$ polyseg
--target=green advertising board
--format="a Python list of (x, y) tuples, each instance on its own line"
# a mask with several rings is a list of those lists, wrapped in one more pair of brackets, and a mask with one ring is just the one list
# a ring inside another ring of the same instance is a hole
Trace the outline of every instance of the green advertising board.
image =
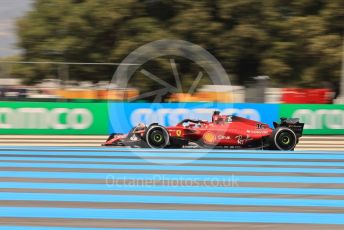
[(305, 122), (305, 127), (304, 134), (325, 134), (340, 135), (344, 134), (344, 105), (322, 105), (316, 104), (312, 105), (304, 104), (284, 104), (280, 106), (280, 117), (291, 117), (300, 118), (301, 122)]
[(29, 135), (34, 134), (64, 134), (68, 135), (89, 134), (108, 134), (108, 122), (107, 103), (72, 103), (50, 102), (0, 102), (0, 134), (25, 134)]

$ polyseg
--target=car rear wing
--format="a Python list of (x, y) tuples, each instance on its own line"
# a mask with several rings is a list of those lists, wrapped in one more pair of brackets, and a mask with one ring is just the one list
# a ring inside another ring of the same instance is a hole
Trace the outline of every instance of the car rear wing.
[(274, 128), (281, 127), (285, 127), (289, 128), (294, 131), (298, 138), (302, 136), (304, 125), (304, 123), (300, 123), (299, 120), (299, 118), (280, 118), (281, 121), (280, 124), (273, 122)]

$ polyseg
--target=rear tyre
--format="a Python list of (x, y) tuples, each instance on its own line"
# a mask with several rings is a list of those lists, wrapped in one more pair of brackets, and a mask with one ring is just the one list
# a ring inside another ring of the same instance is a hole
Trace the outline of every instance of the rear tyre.
[(275, 129), (272, 134), (270, 140), (272, 148), (272, 149), (279, 150), (283, 150), (287, 151), (294, 150), (295, 147), (297, 143), (297, 137), (294, 131), (286, 127), (280, 127), (276, 129)]
[(169, 133), (165, 127), (158, 125), (152, 125), (154, 126), (150, 126), (147, 131), (145, 137), (147, 145), (151, 148), (163, 148), (167, 147), (170, 141)]

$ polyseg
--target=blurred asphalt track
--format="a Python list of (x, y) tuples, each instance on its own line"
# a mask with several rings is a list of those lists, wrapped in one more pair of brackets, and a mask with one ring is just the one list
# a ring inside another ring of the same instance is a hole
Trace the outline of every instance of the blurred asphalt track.
[(161, 229), (292, 229), (344, 229), (344, 152), (336, 151), (296, 151), (292, 152), (264, 151), (241, 151), (188, 149), (176, 150), (166, 150), (90, 147), (0, 147), (0, 230), (63, 229), (61, 230), (138, 228)]

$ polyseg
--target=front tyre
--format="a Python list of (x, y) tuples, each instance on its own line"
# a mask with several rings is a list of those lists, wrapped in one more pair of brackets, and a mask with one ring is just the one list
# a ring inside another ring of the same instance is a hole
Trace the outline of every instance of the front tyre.
[(272, 132), (271, 139), (270, 141), (273, 149), (279, 150), (283, 150), (287, 151), (294, 150), (295, 147), (297, 143), (297, 137), (294, 131), (286, 127), (280, 127), (276, 129)]
[(147, 131), (145, 137), (147, 145), (151, 148), (163, 148), (167, 147), (170, 141), (169, 133), (165, 127), (158, 125), (152, 125), (154, 126), (150, 126)]

